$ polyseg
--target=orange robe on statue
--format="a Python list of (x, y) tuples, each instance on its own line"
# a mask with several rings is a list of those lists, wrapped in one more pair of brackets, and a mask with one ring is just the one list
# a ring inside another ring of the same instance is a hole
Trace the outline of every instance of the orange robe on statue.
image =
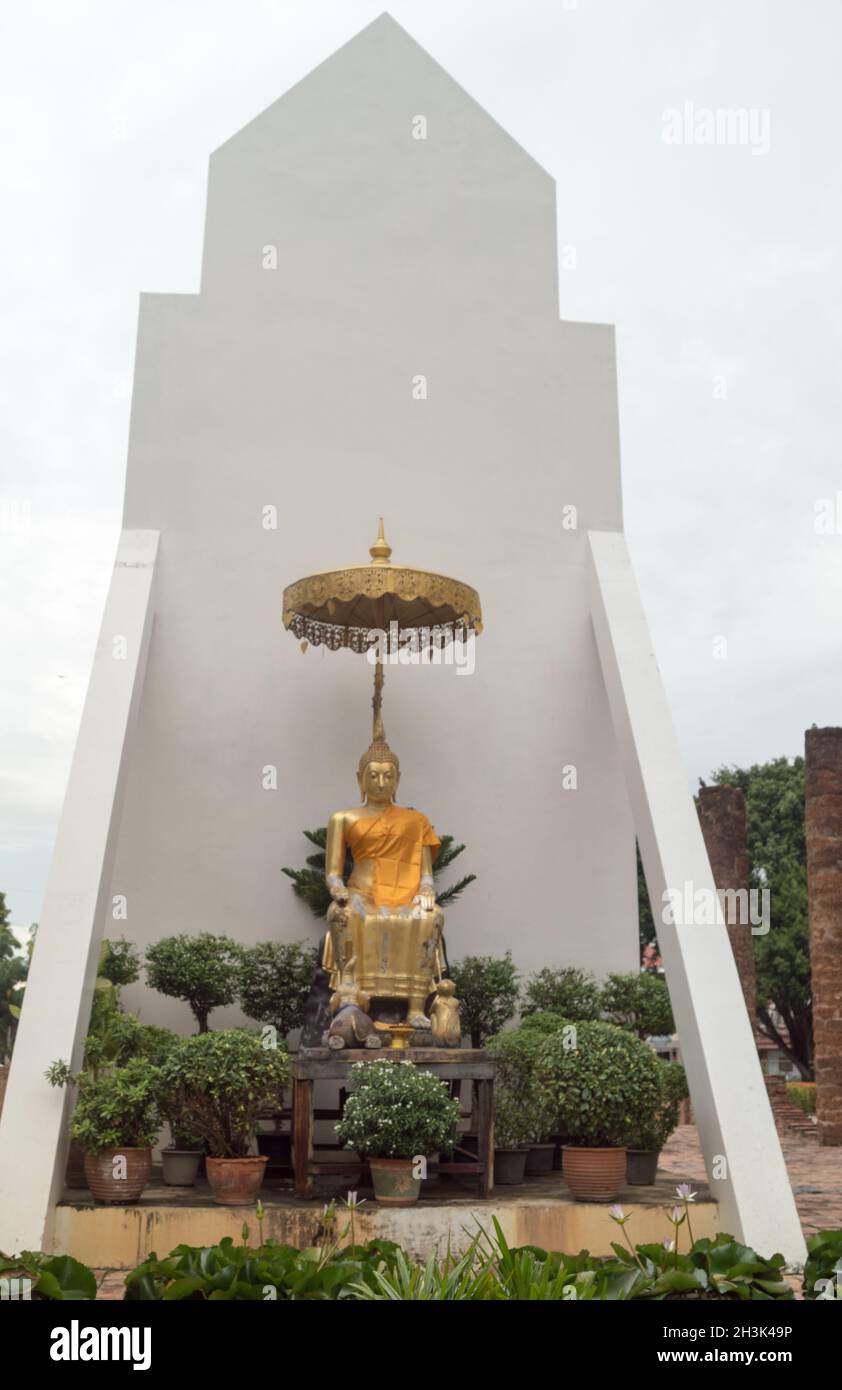
[[(410, 904), (420, 889), (422, 849), (429, 846), (434, 860), (441, 844), (427, 817), (417, 811), (392, 805), (382, 812), (356, 820), (347, 831), (346, 839), (355, 863), (370, 859), (374, 864), (371, 897), (377, 907), (396, 908)], [(354, 891), (353, 874), (348, 887)]]

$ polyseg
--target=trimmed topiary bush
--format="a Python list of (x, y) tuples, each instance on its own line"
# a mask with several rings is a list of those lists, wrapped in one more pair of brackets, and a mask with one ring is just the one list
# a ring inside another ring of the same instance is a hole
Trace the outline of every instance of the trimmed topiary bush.
[(617, 1026), (602, 1022), (584, 1021), (577, 1024), (573, 1039), (565, 1029), (544, 1038), (536, 1058), (537, 1080), (544, 1089), (548, 1110), (570, 1145), (589, 1147), (624, 1147), (652, 1119), (662, 1099), (657, 1059), (649, 1046)]
[(542, 1038), (559, 1031), (568, 1025), (573, 1026), (570, 1021), (558, 1012), (547, 1010), (544, 1010), (524, 1016), (520, 1026), (521, 1030), (536, 1034)]
[(525, 987), (522, 1013), (524, 1017), (542, 1011), (556, 1012), (571, 1021), (598, 1020), (601, 1008), (601, 988), (593, 977), (580, 969), (570, 967), (559, 969), (545, 967), (530, 978)]
[(285, 1040), (289, 1033), (303, 1025), (305, 1007), (318, 963), (318, 951), (298, 943), (261, 942), (242, 951), (237, 970), (238, 993), (241, 1006), (247, 1017), (259, 1023), (273, 1026), (281, 1040)]
[(516, 1013), (519, 994), (519, 975), (508, 950), (503, 957), (481, 956), (468, 956), (450, 966), (450, 975), (456, 986), (456, 995), (463, 1005), (461, 1014), (463, 1030), (470, 1038), (472, 1047), (480, 1049), (488, 1038), (500, 1032)]
[(208, 1032), (208, 1016), (213, 1009), (234, 1003), (237, 995), (237, 975), (242, 949), (234, 940), (226, 936), (201, 933), (195, 936), (181, 935), (164, 938), (146, 949), (147, 981), (150, 987), (165, 995), (185, 1001), (193, 1012), (200, 1033)]

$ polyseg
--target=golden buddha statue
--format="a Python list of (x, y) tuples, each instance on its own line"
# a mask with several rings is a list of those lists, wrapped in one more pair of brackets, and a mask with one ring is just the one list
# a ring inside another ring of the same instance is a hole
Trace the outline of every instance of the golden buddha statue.
[[(328, 824), (326, 852), (326, 880), (333, 901), (327, 913), (328, 929), (322, 966), (330, 972), (331, 989), (349, 999), (357, 990), (357, 1001), (365, 1012), (378, 1003), (400, 1001), (406, 1004), (405, 1024), (416, 1030), (430, 1031), (432, 1023), (425, 1010), (428, 997), (436, 992), (444, 967), (442, 944), (443, 915), (436, 901), (431, 867), (441, 844), (426, 815), (394, 803), (400, 778), (400, 763), (386, 741), (380, 710), (382, 667), (375, 682), (373, 742), (359, 760), (358, 781), (363, 804), (333, 813)], [(348, 849), (353, 857), (353, 869), (346, 884), (343, 876)]]

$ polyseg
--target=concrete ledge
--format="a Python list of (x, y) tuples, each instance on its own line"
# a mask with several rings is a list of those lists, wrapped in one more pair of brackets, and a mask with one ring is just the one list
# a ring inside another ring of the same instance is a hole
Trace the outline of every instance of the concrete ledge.
[[(558, 1172), (514, 1188), (500, 1188), (485, 1202), (456, 1184), (438, 1184), (411, 1209), (380, 1208), (365, 1188), (360, 1195), (368, 1199), (356, 1215), (357, 1240), (380, 1238), (396, 1241), (415, 1257), (426, 1258), (434, 1247), (463, 1246), (480, 1224), (489, 1231), (495, 1215), (510, 1245), (534, 1244), (550, 1249), (607, 1255), (619, 1233), (606, 1205), (574, 1202)], [(253, 1207), (220, 1207), (212, 1202), (206, 1183), (186, 1192), (153, 1183), (139, 1203), (123, 1206), (94, 1205), (89, 1193), (68, 1193), (56, 1212), (54, 1252), (69, 1254), (91, 1266), (110, 1269), (132, 1269), (153, 1250), (162, 1257), (179, 1244), (210, 1245), (227, 1235), (240, 1243), (244, 1221), (249, 1225), (251, 1243), (259, 1239)], [(260, 1195), (265, 1209), (263, 1237), (298, 1247), (313, 1244), (319, 1233), (325, 1197), (310, 1202), (293, 1197), (289, 1184), (269, 1184)], [(626, 1228), (633, 1242), (659, 1242), (673, 1233), (665, 1212), (675, 1204), (678, 1176), (661, 1174), (654, 1188), (626, 1188), (618, 1200), (632, 1219)], [(692, 1216), (694, 1237), (713, 1236), (719, 1231), (718, 1208), (703, 1185), (698, 1185)]]

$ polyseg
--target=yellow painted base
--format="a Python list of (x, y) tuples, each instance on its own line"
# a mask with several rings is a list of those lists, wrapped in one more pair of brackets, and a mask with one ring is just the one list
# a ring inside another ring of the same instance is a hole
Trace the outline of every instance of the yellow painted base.
[[(444, 1252), (449, 1239), (454, 1247), (464, 1246), (479, 1223), (490, 1232), (493, 1215), (497, 1217), (508, 1242), (513, 1245), (535, 1244), (546, 1249), (576, 1252), (584, 1248), (596, 1255), (611, 1254), (611, 1240), (622, 1239), (606, 1205), (574, 1202), (567, 1195), (559, 1176), (530, 1180), (518, 1188), (499, 1188), (488, 1202), (463, 1193), (438, 1200), (424, 1197), (413, 1208), (391, 1209), (381, 1207), (370, 1197), (356, 1214), (357, 1241), (381, 1238), (397, 1241), (414, 1257), (426, 1258), (435, 1246)], [(135, 1267), (153, 1250), (160, 1258), (179, 1244), (212, 1245), (226, 1235), (241, 1243), (243, 1222), (250, 1226), (249, 1242), (255, 1245), (260, 1237), (253, 1207), (227, 1208), (215, 1205), (202, 1187), (186, 1195), (157, 1185), (137, 1204), (113, 1207), (69, 1200), (57, 1207), (52, 1248), (98, 1268), (127, 1269)], [(263, 1237), (298, 1247), (310, 1246), (319, 1236), (324, 1201), (298, 1201), (285, 1189), (269, 1188), (261, 1194), (265, 1209)], [(659, 1242), (674, 1233), (665, 1213), (675, 1200), (677, 1177), (659, 1181), (657, 1188), (626, 1189), (620, 1199), (624, 1212), (633, 1214), (626, 1229), (634, 1243)], [(702, 1191), (692, 1210), (693, 1236), (715, 1236), (718, 1230), (718, 1206)], [(682, 1246), (686, 1240), (686, 1225), (681, 1228)]]

